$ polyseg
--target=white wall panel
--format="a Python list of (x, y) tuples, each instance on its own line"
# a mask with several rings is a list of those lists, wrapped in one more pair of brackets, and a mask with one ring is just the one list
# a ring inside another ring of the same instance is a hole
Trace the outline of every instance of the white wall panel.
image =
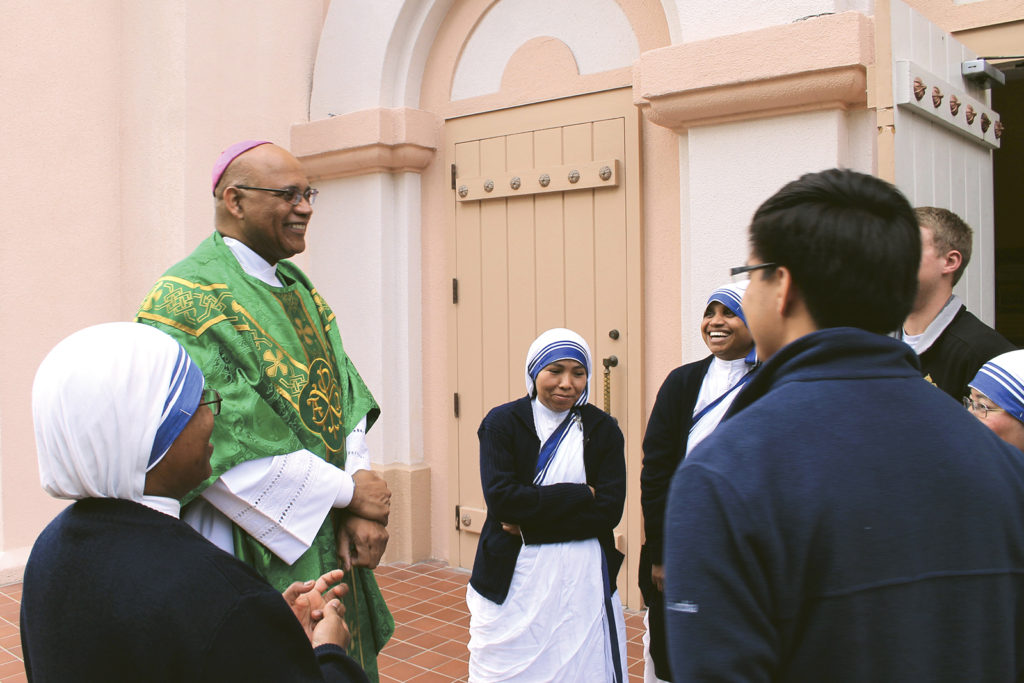
[[(909, 106), (898, 106), (895, 113), (896, 183), (915, 206), (930, 205), (948, 209), (960, 215), (974, 230), (973, 254), (967, 270), (955, 290), (974, 314), (990, 324), (994, 319), (994, 235), (992, 151), (976, 138), (962, 134), (923, 116)], [(892, 38), (894, 62), (907, 60), (985, 104), (989, 102), (989, 93), (963, 80), (960, 74), (961, 62), (977, 55), (899, 0), (892, 0)], [(946, 108), (950, 92), (946, 92), (941, 106)], [(932, 83), (924, 98), (930, 98)]]
[(382, 416), (378, 425), (367, 434), (373, 462), (414, 464), (422, 460), (422, 393), (418, 384), (421, 377), (420, 221), (419, 216), (420, 180), (417, 174), (359, 176), (318, 182), (320, 193), (311, 227), (307, 252), (315, 284), (335, 313), (345, 347), (370, 390), (381, 404)]
[(706, 356), (707, 350), (697, 330), (707, 297), (713, 289), (729, 280), (728, 268), (745, 263), (748, 256), (747, 231), (754, 212), (759, 205), (784, 185), (805, 173), (840, 166), (871, 173), (872, 157), (869, 152), (873, 119), (862, 115), (851, 116), (836, 110), (694, 128), (688, 132), (686, 149), (689, 153), (680, 169), (684, 185), (682, 195), (689, 199), (682, 207), (681, 263), (683, 363)]

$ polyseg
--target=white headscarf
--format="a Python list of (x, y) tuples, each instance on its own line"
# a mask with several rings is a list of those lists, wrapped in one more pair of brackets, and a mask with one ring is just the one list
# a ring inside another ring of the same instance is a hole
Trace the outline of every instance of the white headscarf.
[(1016, 350), (999, 355), (984, 364), (969, 385), (985, 395), (999, 407), (1018, 420), (1024, 422), (1024, 350)]
[[(742, 306), (742, 301), (749, 284), (749, 279), (736, 283), (726, 283), (712, 292), (706, 304), (706, 308), (716, 301), (721, 303), (742, 321), (745, 326), (749, 328)], [(756, 346), (752, 346), (746, 357), (746, 363), (756, 363)]]
[(57, 344), (44, 359), (37, 372), (32, 391), (33, 415), (42, 487), (53, 497), (77, 499), (91, 497), (142, 501), (146, 472), (158, 463), (185, 426), (198, 405), (203, 388), (203, 375), (181, 346), (167, 334), (144, 324), (122, 322), (101, 324), (78, 331)]
[(715, 301), (720, 302), (735, 314), (747, 326), (747, 321), (742, 306), (742, 299), (749, 284), (749, 280), (745, 280), (737, 283), (727, 283), (713, 291), (709, 297), (706, 307)]
[(592, 374), (592, 364), (590, 348), (585, 340), (578, 334), (566, 328), (553, 328), (542, 333), (531, 345), (527, 353), (525, 378), (528, 395), (532, 398), (536, 397), (535, 378), (544, 367), (559, 360), (571, 359), (580, 362), (585, 368), (587, 375), (587, 385), (574, 405), (579, 406), (587, 402)]

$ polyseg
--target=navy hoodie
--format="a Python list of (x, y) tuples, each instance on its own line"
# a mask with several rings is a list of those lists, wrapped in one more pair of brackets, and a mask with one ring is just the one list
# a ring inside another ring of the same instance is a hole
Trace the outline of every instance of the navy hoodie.
[(1024, 454), (1003, 442), (954, 400), (922, 380), (916, 355), (901, 341), (851, 328), (830, 328), (804, 336), (772, 356), (736, 400), (722, 425), (684, 460), (673, 479), (665, 518), (666, 602), (671, 665), (675, 681), (1021, 681), (1024, 659)]

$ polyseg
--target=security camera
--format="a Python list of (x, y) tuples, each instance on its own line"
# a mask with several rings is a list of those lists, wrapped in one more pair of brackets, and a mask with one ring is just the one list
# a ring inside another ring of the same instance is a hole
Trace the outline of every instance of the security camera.
[(977, 59), (962, 62), (961, 72), (964, 78), (986, 89), (990, 89), (995, 84), (1001, 85), (1005, 84), (1005, 76), (1003, 72), (990, 64), (984, 59)]

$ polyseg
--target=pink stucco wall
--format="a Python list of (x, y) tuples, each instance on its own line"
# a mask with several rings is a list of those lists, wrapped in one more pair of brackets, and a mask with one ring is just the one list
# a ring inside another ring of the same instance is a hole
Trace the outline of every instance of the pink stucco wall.
[(217, 2), (135, 3), (95, 0), (77, 3), (14, 2), (5, 6), (0, 79), (0, 186), (15, 212), (0, 222), (0, 352), (7, 361), (0, 390), (0, 582), (16, 574), (38, 532), (64, 504), (46, 496), (39, 486), (30, 408), (31, 383), (38, 363), (57, 340), (86, 325), (131, 317), (154, 278), (213, 229), (208, 170), (222, 147), (240, 138), (257, 137), (287, 142), (290, 124), (307, 120), (311, 73), (328, 0), (221, 0)]

